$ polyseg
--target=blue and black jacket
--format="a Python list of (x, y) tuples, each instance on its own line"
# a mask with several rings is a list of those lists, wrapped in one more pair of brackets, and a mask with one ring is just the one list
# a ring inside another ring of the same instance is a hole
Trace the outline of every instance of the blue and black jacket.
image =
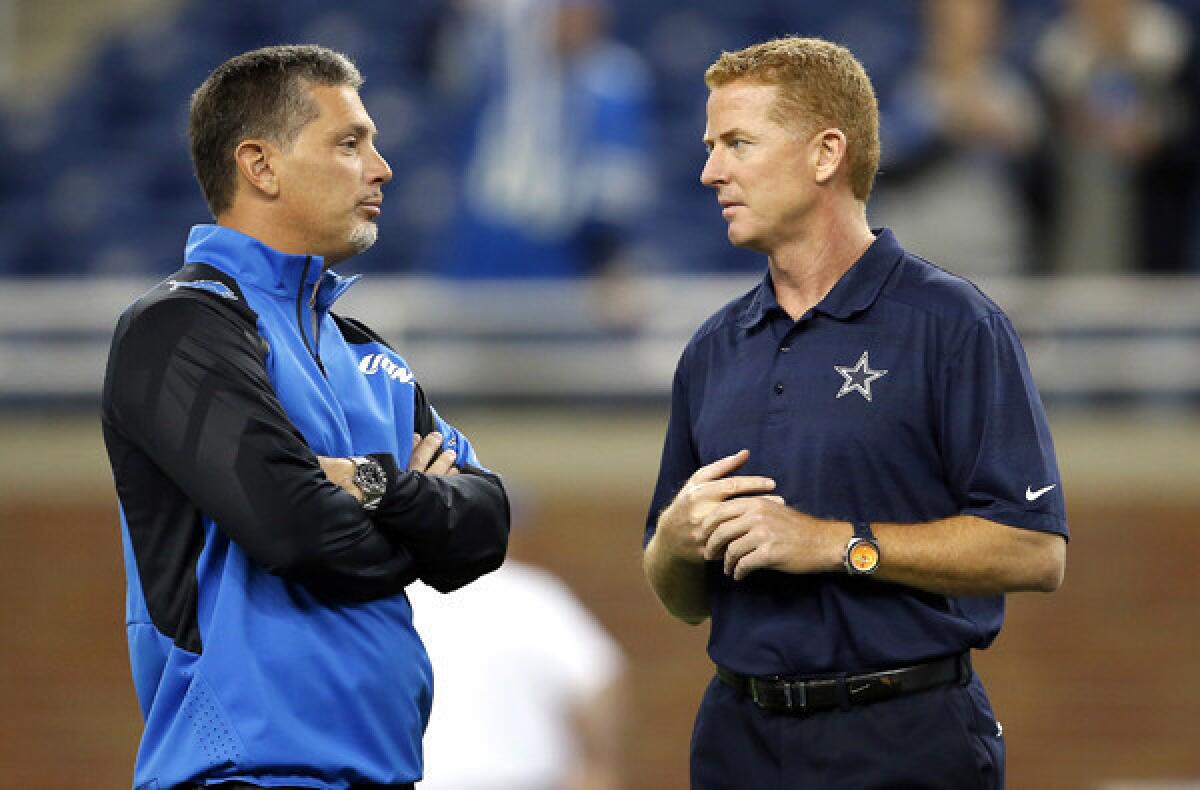
[[(263, 784), (341, 789), (357, 783), (405, 784), (421, 777), (421, 737), (433, 698), (431, 669), (403, 590), (417, 578), (447, 593), (501, 565), (509, 528), (508, 501), (500, 479), (481, 467), (467, 438), (439, 418), (401, 357), (363, 324), (331, 313), (331, 305), (354, 281), (324, 270), (322, 258), (282, 254), (245, 235), (218, 226), (198, 226), (190, 233), (185, 266), (129, 307), (116, 328), (103, 390), (103, 430), (120, 502), (127, 580), (127, 628), (134, 682), (146, 724), (133, 776), (135, 788), (168, 788), (180, 783), (238, 778)], [(317, 457), (371, 454), (389, 469), (389, 488), (378, 510), (368, 514), (353, 497), (324, 476)], [(414, 434), (440, 430), (464, 474), (440, 477), (405, 470)]]

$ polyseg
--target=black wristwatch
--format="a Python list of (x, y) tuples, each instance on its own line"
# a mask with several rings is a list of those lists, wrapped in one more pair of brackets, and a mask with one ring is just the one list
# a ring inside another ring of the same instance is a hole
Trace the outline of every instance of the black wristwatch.
[(363, 494), (362, 507), (366, 510), (373, 510), (377, 508), (387, 489), (388, 481), (386, 472), (381, 464), (372, 458), (361, 456), (354, 456), (349, 459), (355, 464), (354, 482)]
[(853, 576), (865, 576), (873, 574), (879, 566), (881, 557), (879, 545), (872, 532), (868, 522), (852, 522), (855, 534), (849, 541), (846, 546), (843, 557), (843, 562), (846, 572)]

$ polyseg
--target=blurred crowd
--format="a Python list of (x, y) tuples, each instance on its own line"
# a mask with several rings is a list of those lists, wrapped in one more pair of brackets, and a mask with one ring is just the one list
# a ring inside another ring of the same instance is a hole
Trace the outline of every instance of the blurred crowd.
[(968, 276), (1027, 273), (1200, 273), (1197, 188), (1200, 183), (1200, 49), (1195, 38), (1200, 0), (845, 0), (835, 5), (764, 0), (408, 0), (398, 3), (248, 0), (233, 5), (187, 1), (170, 17), (156, 15), (103, 42), (67, 92), (47, 107), (0, 109), (0, 275), (161, 274), (175, 270), (188, 226), (210, 220), (189, 168), (185, 133), (188, 96), (213, 66), (236, 52), (271, 43), (314, 41), (348, 53), (367, 77), (363, 97), (381, 132), (380, 147), (396, 172), (385, 202), (379, 244), (360, 259), (355, 269), (472, 278), (752, 270), (762, 266), (758, 256), (729, 247), (713, 198), (697, 181), (703, 162), (704, 68), (721, 51), (784, 32), (817, 35), (845, 43), (865, 61), (880, 94), (884, 162), (869, 212), (872, 224), (892, 227), (908, 247)]

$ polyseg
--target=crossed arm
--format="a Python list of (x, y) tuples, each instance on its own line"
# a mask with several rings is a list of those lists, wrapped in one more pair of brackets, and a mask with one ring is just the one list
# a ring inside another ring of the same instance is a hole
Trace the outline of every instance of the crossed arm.
[[(375, 456), (385, 461), (389, 480), (386, 493), (370, 518), (374, 525), (406, 549), (414, 559), (420, 579), (441, 592), (449, 592), (498, 567), (505, 554), (509, 521), (508, 502), (498, 477), (470, 465), (456, 466), (457, 454), (452, 450), (442, 448), (443, 435), (435, 430), (424, 436), (414, 433), (408, 468), (403, 472), (396, 468), (390, 456)], [(354, 481), (355, 464), (349, 458), (316, 456), (321, 468), (327, 478), (361, 503), (364, 494)]]
[(353, 464), (347, 459), (318, 459), (283, 409), (266, 372), (263, 354), (250, 327), (219, 300), (188, 296), (161, 301), (125, 315), (118, 327), (104, 390), (104, 431), (124, 512), (146, 558), (164, 557), (182, 532), (175, 527), (182, 511), (206, 514), (261, 567), (335, 598), (358, 601), (393, 596), (418, 577), (442, 591), (452, 590), (499, 566), (507, 544), (509, 516), (507, 495), (499, 478), (484, 470), (461, 465), (462, 474), (449, 474), (456, 457), (437, 453), (442, 437), (430, 435), (415, 443), (409, 470), (401, 472), (392, 456), (383, 457), (390, 483), (379, 508), (368, 515), (353, 497)]
[[(670, 613), (687, 623), (698, 624), (710, 614), (704, 584), (704, 562), (723, 559), (723, 571), (739, 581), (755, 570), (768, 569), (797, 574), (841, 571), (843, 550), (854, 532), (850, 522), (815, 518), (787, 506), (780, 497), (770, 494), (776, 484), (770, 478), (732, 475), (750, 456), (744, 449), (697, 470), (658, 519), (656, 531), (644, 552), (643, 565), (649, 582)], [(1013, 527), (973, 516), (960, 515), (916, 524), (872, 523), (882, 559), (875, 578), (943, 595), (991, 595), (1022, 590), (1053, 591), (1061, 584), (1065, 566), (1065, 540), (1058, 535)]]
[[(407, 470), (421, 472), (428, 475), (452, 475), (459, 474), (459, 470), (455, 463), (457, 456), (455, 452), (449, 449), (439, 452), (443, 438), (441, 434), (435, 431), (424, 437), (417, 433), (413, 434), (413, 448)], [(356, 467), (350, 458), (322, 456), (318, 455), (317, 458), (327, 478), (352, 495), (361, 503), (363, 499), (363, 493), (354, 480)]]

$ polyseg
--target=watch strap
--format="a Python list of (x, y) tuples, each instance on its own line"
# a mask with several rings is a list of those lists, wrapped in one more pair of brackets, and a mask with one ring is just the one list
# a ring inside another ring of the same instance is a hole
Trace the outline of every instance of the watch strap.
[(872, 541), (875, 541), (875, 537), (871, 529), (870, 523), (866, 521), (851, 521), (854, 532), (854, 537)]

